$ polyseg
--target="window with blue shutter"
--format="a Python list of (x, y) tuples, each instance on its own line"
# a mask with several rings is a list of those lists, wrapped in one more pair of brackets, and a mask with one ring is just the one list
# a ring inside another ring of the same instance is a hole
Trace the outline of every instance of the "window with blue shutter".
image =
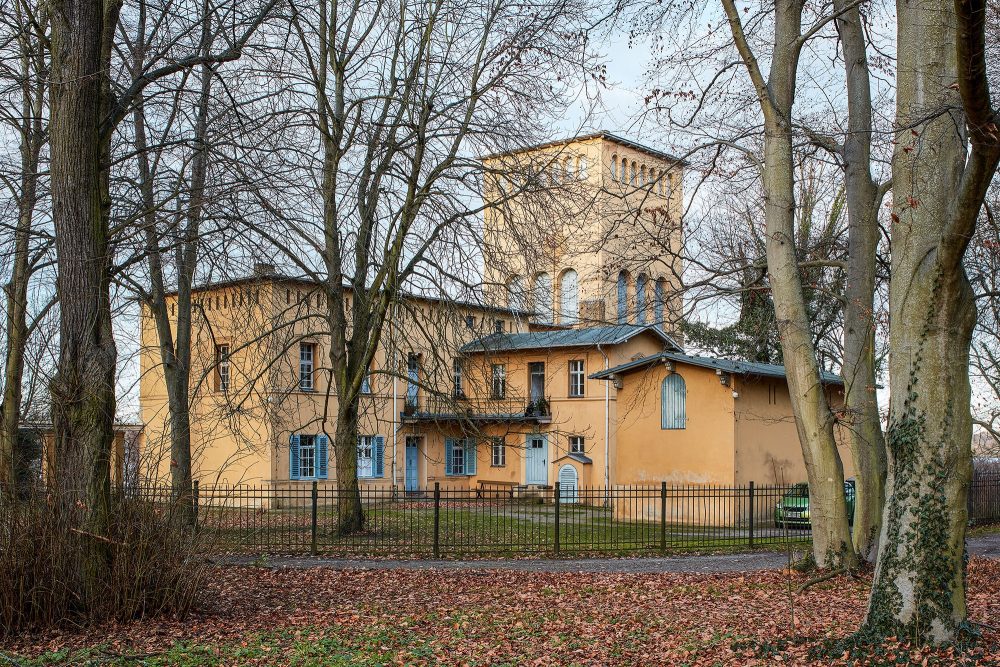
[(316, 455), (317, 459), (316, 466), (317, 472), (316, 476), (320, 479), (326, 479), (328, 476), (328, 436), (319, 434), (316, 438)]
[(453, 474), (452, 469), (452, 465), (454, 446), (454, 439), (445, 439), (445, 474), (449, 476)]
[(384, 450), (385, 440), (384, 436), (379, 435), (374, 437), (375, 444), (374, 447), (374, 458), (375, 456), (373, 476), (379, 478), (384, 477)]
[(296, 434), (290, 435), (289, 458), (289, 471), (290, 479), (297, 481), (300, 477), (299, 454), (300, 436)]
[(684, 429), (686, 425), (686, 388), (684, 379), (678, 374), (672, 373), (664, 379), (661, 388), (661, 429)]
[(467, 438), (464, 445), (465, 455), (465, 475), (476, 475), (477, 457), (476, 440), (472, 438)]

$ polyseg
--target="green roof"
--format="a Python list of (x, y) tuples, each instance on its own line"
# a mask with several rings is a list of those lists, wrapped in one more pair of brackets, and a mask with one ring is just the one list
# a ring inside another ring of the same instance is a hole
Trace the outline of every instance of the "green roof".
[(669, 349), (683, 350), (676, 342), (657, 327), (622, 324), (616, 325), (524, 333), (497, 333), (472, 341), (461, 348), (462, 353), (473, 353), (573, 347), (587, 347), (599, 345), (615, 345), (626, 342), (636, 336), (647, 332), (659, 338)]
[[(780, 365), (722, 359), (704, 356), (691, 355), (668, 351), (633, 361), (592, 374), (589, 378), (596, 379), (610, 379), (614, 375), (619, 375), (637, 370), (656, 363), (666, 361), (671, 361), (719, 370), (737, 375), (786, 378), (785, 366)], [(825, 371), (821, 371), (821, 381), (828, 384), (843, 384), (843, 380), (839, 375)]]

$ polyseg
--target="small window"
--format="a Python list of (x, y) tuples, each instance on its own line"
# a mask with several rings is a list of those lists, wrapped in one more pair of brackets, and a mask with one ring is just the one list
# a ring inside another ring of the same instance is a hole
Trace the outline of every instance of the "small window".
[(618, 159), (616, 155), (613, 155), (611, 159), (611, 164), (610, 169), (611, 177), (612, 181), (618, 181)]
[(569, 397), (583, 397), (585, 394), (585, 369), (584, 360), (571, 360), (569, 363)]
[(316, 455), (316, 438), (312, 435), (301, 435), (299, 438), (299, 475), (303, 478), (312, 478), (316, 477), (317, 458)]
[(453, 476), (476, 475), (476, 441), (471, 438), (449, 439), (445, 440), (446, 475)]
[(492, 377), (491, 396), (495, 399), (504, 399), (506, 394), (506, 369), (505, 364), (492, 364)]
[(230, 344), (221, 344), (216, 346), (216, 390), (222, 392), (228, 391), (230, 384)]
[(585, 441), (584, 436), (574, 435), (569, 437), (570, 453), (585, 454)]
[(492, 450), (491, 467), (504, 467), (506, 464), (506, 449), (505, 442), (503, 437), (496, 437), (492, 439)]
[(300, 343), (300, 350), (299, 377), (299, 386), (301, 391), (313, 391), (315, 387), (314, 379), (315, 365), (315, 355), (316, 345), (313, 343)]
[(453, 394), (454, 398), (459, 399), (465, 398), (465, 395), (463, 385), (463, 363), (461, 359), (453, 359)]
[(577, 159), (577, 177), (581, 180), (585, 180), (587, 177), (587, 171), (588, 165), (586, 156), (579, 156)]
[(407, 377), (406, 400), (406, 405), (412, 408), (418, 406), (419, 384), (419, 356), (415, 353), (409, 353), (407, 357)]
[(500, 319), (496, 319), (494, 322), (494, 332), (499, 334), (505, 332), (504, 320)]
[(380, 478), (384, 476), (384, 437), (379, 435), (363, 435), (358, 437), (357, 452), (357, 477), (362, 478)]
[(370, 373), (366, 371), (366, 372), (362, 379), (361, 390), (360, 390), (362, 394), (372, 394), (371, 384), (371, 380)]
[(465, 324), (468, 329), (475, 329), (475, 316), (465, 316)]
[(686, 388), (684, 378), (673, 372), (664, 379), (661, 388), (661, 428), (667, 430), (686, 429)]

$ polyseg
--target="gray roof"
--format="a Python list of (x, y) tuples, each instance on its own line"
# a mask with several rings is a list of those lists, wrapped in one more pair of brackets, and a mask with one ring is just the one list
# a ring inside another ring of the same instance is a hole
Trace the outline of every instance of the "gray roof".
[(680, 351), (681, 347), (657, 327), (621, 324), (617, 325), (511, 334), (497, 333), (472, 341), (461, 348), (462, 353), (492, 352), (550, 348), (585, 347), (600, 345), (616, 345), (627, 341), (644, 332), (648, 332), (656, 336), (669, 348)]
[[(676, 352), (664, 352), (659, 354), (633, 361), (592, 374), (591, 379), (610, 379), (612, 375), (618, 375), (634, 371), (662, 361), (673, 361), (708, 368), (720, 370), (731, 374), (764, 377), (785, 377), (785, 368), (781, 365), (729, 360), (703, 356), (688, 355)], [(844, 384), (839, 375), (824, 371), (821, 374), (822, 382), (830, 384)]]

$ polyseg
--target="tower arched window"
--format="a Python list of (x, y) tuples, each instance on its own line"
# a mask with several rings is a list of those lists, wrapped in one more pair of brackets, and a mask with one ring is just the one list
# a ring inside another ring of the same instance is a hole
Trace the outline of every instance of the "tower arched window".
[(637, 279), (636, 284), (636, 300), (637, 324), (642, 325), (647, 324), (647, 287), (648, 279), (645, 274), (640, 274)]
[(559, 297), (560, 324), (569, 325), (573, 325), (577, 323), (579, 315), (578, 296), (578, 275), (576, 271), (572, 269), (566, 269), (560, 278)]
[(533, 291), (534, 302), (533, 306), (536, 313), (537, 322), (549, 324), (553, 323), (552, 284), (552, 280), (550, 275), (546, 273), (540, 273), (535, 278), (534, 290)]
[(618, 274), (617, 283), (617, 317), (618, 323), (623, 324), (628, 323), (628, 272), (622, 271)]
[(639, 183), (640, 187), (645, 187), (647, 184), (647, 171), (645, 165), (640, 166), (640, 176)]
[(619, 177), (618, 174), (618, 159), (616, 155), (613, 155), (611, 159), (611, 177), (612, 181), (617, 181)]
[(577, 158), (577, 175), (579, 179), (583, 180), (587, 178), (587, 157), (582, 155)]
[(514, 276), (507, 282), (507, 301), (508, 307), (512, 310), (521, 311), (526, 310), (526, 285), (523, 277), (519, 276)]
[(666, 290), (666, 280), (662, 278), (656, 280), (654, 290), (654, 305), (655, 323), (661, 330), (665, 329), (665, 312)]

